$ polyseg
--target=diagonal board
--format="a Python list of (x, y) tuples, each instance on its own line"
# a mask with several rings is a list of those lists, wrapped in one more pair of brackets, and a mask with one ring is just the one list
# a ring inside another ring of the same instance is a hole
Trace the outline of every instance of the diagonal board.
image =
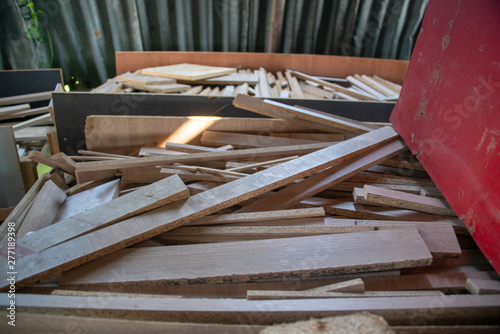
[[(185, 284), (254, 281), (274, 279), (314, 277), (347, 273), (388, 270), (410, 267), (428, 265), (432, 262), (432, 256), (416, 228), (291, 238), (198, 245), (189, 245), (125, 249), (64, 273), (59, 281), (59, 285), (132, 284), (141, 282), (149, 284)], [(116, 275), (116, 270), (120, 270), (120, 275)]]
[(104, 178), (114, 176), (119, 169), (138, 167), (148, 167), (162, 165), (171, 165), (175, 163), (181, 163), (185, 164), (194, 163), (198, 164), (201, 162), (238, 159), (251, 159), (259, 157), (265, 157), (286, 156), (309, 153), (332, 145), (334, 143), (315, 143), (317, 144), (296, 145), (284, 147), (259, 148), (253, 149), (237, 150), (214, 152), (208, 152), (178, 155), (168, 155), (156, 157), (151, 157), (93, 162), (81, 163), (77, 164), (76, 175), (78, 183), (82, 183), (94, 180), (100, 178)]
[(306, 121), (319, 124), (325, 126), (329, 126), (333, 129), (340, 129), (360, 134), (374, 130), (373, 128), (360, 122), (337, 116), (313, 111), (307, 109), (291, 106), (281, 103), (269, 100), (264, 100), (263, 105), (269, 108)]
[[(209, 190), (191, 197), (186, 202), (176, 202), (148, 213), (121, 222), (90, 233), (40, 252), (20, 259), (16, 263), (16, 269), (18, 273), (16, 283), (17, 287), (35, 282), (40, 279), (46, 278), (115, 251), (198, 219), (292, 182), (347, 159), (358, 151), (367, 149), (382, 142), (390, 140), (397, 137), (397, 133), (390, 127), (385, 127), (301, 157)], [(0, 274), (1, 289), (6, 289), (8, 285), (6, 276), (9, 271), (5, 267)]]
[(174, 175), (152, 184), (141, 188), (133, 192), (100, 205), (58, 222), (58, 223), (29, 234), (17, 240), (17, 244), (23, 247), (25, 252), (38, 252), (78, 236), (114, 223), (116, 222), (179, 200), (185, 199), (189, 197), (189, 192), (187, 188), (178, 176)]
[(304, 180), (291, 185), (263, 199), (257, 201), (237, 211), (240, 212), (266, 211), (271, 209), (278, 210), (287, 209), (297, 204), (301, 201), (351, 177), (364, 170), (392, 156), (396, 155), (407, 148), (402, 140), (398, 139), (360, 157), (355, 157), (354, 159), (328, 169), (311, 176)]
[(214, 131), (204, 131), (201, 138), (201, 142), (205, 145), (214, 146), (230, 145), (237, 149), (262, 147), (283, 146), (298, 145), (318, 143), (317, 141), (289, 138), (284, 138), (269, 136), (255, 135)]

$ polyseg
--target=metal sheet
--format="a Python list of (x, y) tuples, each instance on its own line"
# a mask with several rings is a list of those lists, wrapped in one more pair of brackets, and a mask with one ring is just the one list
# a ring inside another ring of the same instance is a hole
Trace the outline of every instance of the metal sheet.
[[(19, 6), (16, 0), (2, 0), (0, 6), (0, 44), (1, 56), (0, 67), (8, 69), (58, 67), (62, 68), (67, 83), (74, 88), (82, 89), (95, 87), (114, 75), (114, 51), (211, 51), (268, 52), (272, 0), (84, 0), (33, 0), (38, 18), (41, 41), (33, 43), (26, 29), (26, 24), (30, 24), (30, 13), (26, 5)], [(275, 52), (377, 57), (408, 60), (428, 1), (390, 0), (286, 0), (282, 23), (282, 33)]]
[(493, 0), (484, 0), (479, 7), (474, 0), (433, 0), (429, 4), (422, 28), (407, 73), (401, 96), (391, 117), (391, 121), (426, 169), (454, 210), (467, 227), (480, 248), (500, 274), (500, 118), (498, 110), (500, 103), (500, 45), (497, 38), (500, 33), (500, 2)]

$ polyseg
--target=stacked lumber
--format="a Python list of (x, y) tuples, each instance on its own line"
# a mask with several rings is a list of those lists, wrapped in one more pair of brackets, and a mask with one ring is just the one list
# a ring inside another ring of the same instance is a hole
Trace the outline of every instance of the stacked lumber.
[[(122, 326), (179, 332), (290, 332), (289, 327), (265, 328), (269, 325), (350, 314), (354, 318), (317, 320), (293, 325), (299, 328), (341, 326), (354, 323), (379, 324), (382, 332), (434, 332), (450, 330), (496, 331), (500, 314), (499, 277), (421, 165), (408, 151), (406, 145), (392, 127), (364, 123), (309, 109), (238, 95), (234, 100), (235, 106), (274, 117), (269, 119), (229, 119), (169, 117), (90, 116), (86, 123), (87, 150), (79, 151), (81, 163), (63, 154), (47, 156), (32, 152), (31, 159), (54, 167), (52, 173), (43, 175), (13, 211), (1, 227), (2, 253), (1, 290), (12, 289), (9, 279), (15, 277), (15, 302), (19, 324), (27, 329), (61, 330), (69, 320), (84, 328), (108, 331)], [(9, 258), (10, 237), (15, 239), (15, 262)], [(6, 294), (1, 294), (0, 305), (7, 308), (12, 299)]]
[(143, 92), (209, 96), (220, 96), (231, 97), (240, 94), (258, 97), (308, 99), (334, 99), (356, 101), (397, 101), (402, 86), (375, 76), (370, 76), (355, 74), (346, 78), (328, 78), (312, 76), (294, 70), (279, 71), (275, 73), (268, 72), (264, 68), (254, 69), (243, 69), (185, 64), (140, 69), (133, 73), (129, 72), (119, 75), (93, 90), (94, 93), (120, 93)]

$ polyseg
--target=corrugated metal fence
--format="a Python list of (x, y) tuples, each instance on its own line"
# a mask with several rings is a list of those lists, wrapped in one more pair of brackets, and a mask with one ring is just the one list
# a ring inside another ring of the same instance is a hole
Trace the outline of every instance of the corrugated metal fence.
[(48, 67), (62, 67), (66, 82), (72, 77), (81, 82), (83, 87), (94, 87), (114, 75), (114, 51), (229, 51), (327, 54), (409, 60), (428, 0), (408, 0), (2, 0), (0, 5), (1, 51), (0, 69), (9, 69)]

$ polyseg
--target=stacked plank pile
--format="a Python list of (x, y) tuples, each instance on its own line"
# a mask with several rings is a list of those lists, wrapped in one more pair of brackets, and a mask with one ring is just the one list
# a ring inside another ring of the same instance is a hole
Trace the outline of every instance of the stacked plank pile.
[(189, 64), (180, 64), (139, 70), (134, 73), (127, 72), (109, 80), (92, 91), (96, 93), (121, 93), (137, 91), (141, 92), (164, 93), (175, 93), (185, 95), (220, 96), (230, 97), (240, 94), (258, 97), (309, 99), (335, 99), (357, 101), (394, 101), (398, 99), (401, 86), (376, 76), (355, 75), (342, 79), (314, 77), (297, 71), (288, 70), (284, 72), (271, 73), (262, 68), (256, 70), (206, 66)]
[[(32, 152), (31, 159), (54, 166), (54, 172), (41, 178), (7, 219), (17, 231), (15, 273), (19, 327), (61, 330), (70, 322), (79, 328), (109, 330), (120, 327), (193, 332), (259, 333), (267, 325), (368, 311), (384, 318), (394, 332), (435, 331), (461, 324), (460, 330), (498, 331), (500, 303), (497, 293), (500, 278), (486, 260), (420, 164), (408, 155), (406, 146), (392, 127), (364, 123), (320, 112), (238, 94), (233, 103), (238, 107), (274, 117), (270, 119), (237, 119), (164, 117), (92, 116), (87, 119), (86, 136), (88, 150), (79, 152), (89, 161), (77, 163), (62, 154), (49, 157)], [(8, 259), (4, 259), (0, 280), (3, 291), (9, 290), (8, 278)], [(7, 250), (8, 229), (3, 223), (0, 235)], [(2, 308), (10, 303), (6, 293), (0, 297)], [(299, 326), (329, 326), (327, 321)]]

